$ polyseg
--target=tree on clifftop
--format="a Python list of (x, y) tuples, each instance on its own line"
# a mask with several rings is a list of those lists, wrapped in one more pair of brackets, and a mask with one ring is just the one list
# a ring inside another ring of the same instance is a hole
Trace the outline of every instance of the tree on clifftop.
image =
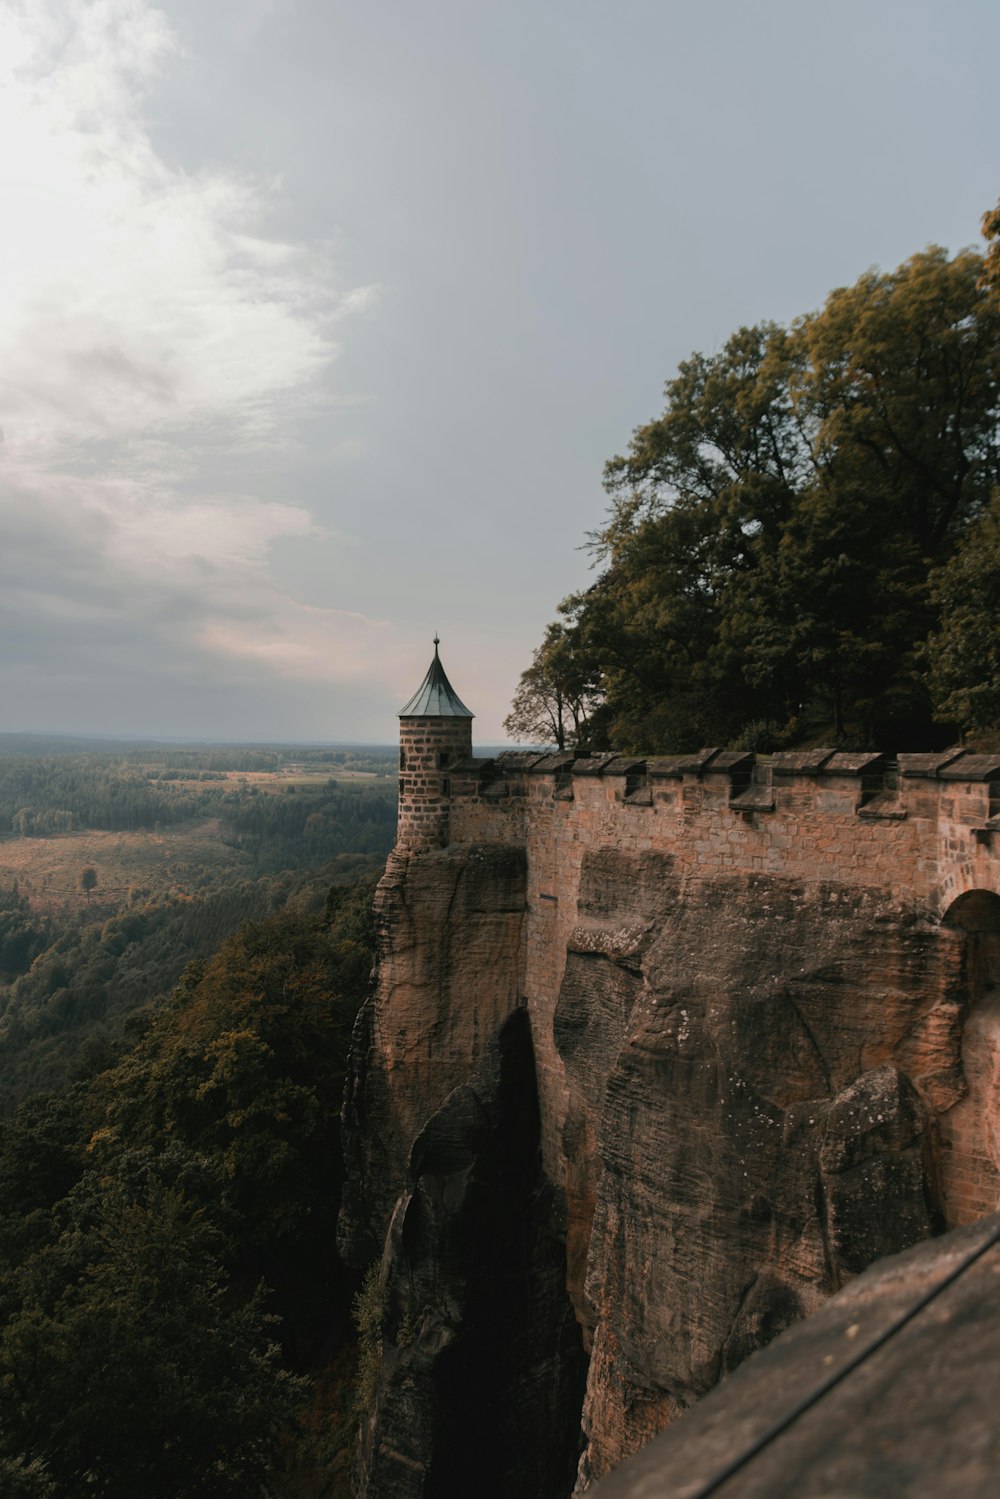
[(558, 622), (548, 626), (542, 643), (534, 652), (531, 666), (521, 676), (510, 713), (504, 722), (504, 728), (513, 739), (523, 742), (554, 742), (561, 751), (567, 743), (580, 744), (585, 738), (589, 722), (599, 700), (599, 690), (578, 638)]
[(966, 544), (934, 576), (935, 597), (941, 612), (940, 628), (928, 640), (931, 688), (937, 717), (975, 732), (1000, 725), (1000, 635), (996, 623), (1000, 616), (1000, 494), (971, 530)]
[(982, 232), (988, 243), (984, 269), (984, 283), (993, 290), (996, 297), (1000, 300), (1000, 201), (996, 207), (984, 214), (982, 222)]
[(611, 515), (593, 543), (602, 571), (594, 586), (563, 605), (565, 640), (593, 666), (592, 685), (606, 700), (591, 721), (595, 736), (626, 750), (687, 750), (701, 743), (748, 743), (766, 722), (789, 743), (816, 724), (839, 741), (895, 746), (937, 738), (926, 676), (925, 641), (940, 625), (944, 583), (931, 581), (972, 540), (1000, 477), (1000, 298), (993, 297), (979, 254), (929, 249), (890, 273), (869, 272), (787, 329), (770, 323), (738, 330), (716, 355), (692, 354), (668, 385), (663, 415), (635, 430), (627, 452), (605, 467)]

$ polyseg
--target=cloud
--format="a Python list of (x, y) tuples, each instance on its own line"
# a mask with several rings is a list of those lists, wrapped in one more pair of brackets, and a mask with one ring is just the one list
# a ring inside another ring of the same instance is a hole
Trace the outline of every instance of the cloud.
[(332, 290), (332, 267), (316, 252), (261, 235), (270, 200), (267, 185), (216, 170), (188, 174), (164, 161), (153, 146), (142, 112), (147, 91), (161, 68), (179, 53), (163, 14), (141, 0), (34, 0), (9, 6), (0, 17), (0, 133), (17, 148), (7, 152), (4, 168), (5, 234), (0, 242), (4, 310), (0, 319), (0, 398), (9, 440), (24, 445), (119, 435), (142, 429), (203, 429), (215, 422), (250, 436), (275, 427), (283, 419), (283, 398), (297, 402), (336, 353), (331, 331), (341, 300)]
[(157, 150), (146, 117), (150, 94), (164, 68), (185, 65), (181, 49), (163, 13), (145, 0), (8, 0), (0, 12), (0, 135), (9, 144), (1, 171), (5, 229), (0, 241), (0, 417), (7, 440), (0, 452), (0, 579), (20, 621), (19, 649), (37, 641), (43, 656), (60, 638), (68, 659), (99, 638), (106, 660), (142, 659), (164, 671), (209, 673), (222, 663), (317, 680), (348, 680), (374, 662), (384, 630), (359, 615), (311, 608), (275, 586), (267, 570), (274, 542), (316, 537), (314, 520), (302, 506), (233, 492), (221, 480), (228, 462), (277, 451), (291, 440), (297, 420), (323, 400), (339, 319), (370, 306), (373, 290), (339, 288), (326, 250), (271, 238), (265, 231), (275, 186), (218, 168), (186, 173)]
[(365, 679), (385, 663), (387, 625), (359, 613), (306, 605), (272, 582), (267, 567), (269, 548), (279, 538), (309, 536), (316, 529), (306, 510), (242, 497), (196, 497), (186, 502), (136, 492), (135, 485), (19, 471), (9, 463), (0, 470), (4, 544), (0, 551), (0, 665), (72, 680), (102, 678), (130, 691), (146, 680), (154, 692), (165, 676), (205, 683), (217, 678), (252, 686), (267, 671), (290, 683), (347, 684)]

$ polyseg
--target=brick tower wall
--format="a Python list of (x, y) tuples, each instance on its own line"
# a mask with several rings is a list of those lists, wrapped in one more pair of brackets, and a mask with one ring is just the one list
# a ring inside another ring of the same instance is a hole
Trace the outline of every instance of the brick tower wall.
[(443, 846), (449, 841), (449, 816), (451, 801), (450, 767), (472, 755), (472, 718), (432, 716), (400, 719), (400, 754), (397, 844), (409, 846)]

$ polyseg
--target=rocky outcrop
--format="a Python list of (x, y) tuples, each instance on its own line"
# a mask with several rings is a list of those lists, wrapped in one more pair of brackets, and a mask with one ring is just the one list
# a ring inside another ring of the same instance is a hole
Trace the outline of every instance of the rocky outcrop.
[[(803, 792), (779, 792), (813, 844), (812, 863), (773, 817), (766, 857), (757, 832), (697, 785), (668, 809), (636, 801), (623, 774), (622, 800), (583, 780), (569, 806), (558, 780), (551, 798), (486, 795), (453, 819), (453, 845), (397, 852), (379, 892), (382, 948), (377, 989), (358, 1022), (354, 1081), (344, 1113), (349, 1175), (340, 1235), (357, 1265), (380, 1259), (385, 1306), (381, 1383), (364, 1433), (361, 1490), (366, 1499), (501, 1493), (566, 1499), (582, 1435), (578, 1493), (696, 1402), (746, 1358), (876, 1260), (989, 1208), (998, 1181), (981, 1145), (997, 1046), (993, 999), (978, 997), (979, 1028), (964, 1029), (973, 992), (1000, 979), (993, 956), (999, 897), (986, 895), (971, 925), (942, 922), (927, 898), (906, 895), (888, 856), (839, 855), (836, 799), (828, 835)], [(904, 820), (892, 807), (878, 826), (912, 850), (934, 848), (936, 824)], [(790, 873), (777, 871), (783, 838), (788, 840)]]
[[(928, 1078), (937, 1097), (961, 1093), (955, 948), (871, 891), (810, 890), (768, 877), (713, 881), (682, 889), (661, 857), (604, 850), (584, 859), (574, 928), (553, 1029), (570, 1088), (563, 1146), (574, 1214), (570, 1237), (588, 1248), (571, 1263), (573, 1301), (593, 1347), (584, 1425), (588, 1440), (580, 1486), (636, 1448), (715, 1385), (723, 1374), (875, 1259), (930, 1235), (938, 1224), (930, 1110), (918, 1089)], [(908, 1077), (899, 1065), (901, 1055), (921, 1071)]]
[(347, 1175), (338, 1233), (342, 1252), (350, 1263), (367, 1265), (381, 1252), (390, 1218), (405, 1186), (412, 1142), (452, 1091), (469, 1080), (484, 1052), (519, 1003), (522, 925), (525, 908), (526, 857), (524, 848), (488, 846), (392, 853), (375, 899), (379, 931), (378, 988), (358, 1017), (354, 1041), (354, 1075), (344, 1105), (344, 1135)]
[(381, 1372), (373, 1410), (363, 1425), (358, 1471), (361, 1491), (374, 1499), (476, 1494), (546, 1499), (569, 1490), (580, 1450), (579, 1419), (586, 1369), (581, 1333), (565, 1290), (565, 1195), (541, 1172), (538, 1102), (529, 1020), (518, 996), (526, 883), (524, 849), (489, 847), (398, 852), (391, 860), (376, 899), (381, 933), (378, 989), (359, 1017), (355, 1035), (355, 1074), (343, 1112), (348, 1178), (340, 1224), (341, 1252), (359, 1267), (381, 1256), (380, 1295), (383, 1306)]

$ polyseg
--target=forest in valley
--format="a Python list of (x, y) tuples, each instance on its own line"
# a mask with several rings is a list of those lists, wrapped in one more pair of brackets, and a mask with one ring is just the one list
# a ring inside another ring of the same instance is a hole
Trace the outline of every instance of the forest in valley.
[(395, 752), (388, 749), (336, 749), (138, 746), (52, 752), (53, 743), (39, 742), (45, 753), (25, 753), (13, 735), (0, 742), (0, 1113), (31, 1091), (70, 1080), (82, 1054), (90, 1061), (101, 1057), (133, 1010), (169, 995), (188, 961), (209, 956), (242, 923), (293, 906), (306, 911), (322, 903), (327, 887), (380, 869), (394, 839), (396, 811)]
[[(144, 1496), (347, 1495), (353, 1425), (356, 1279), (341, 1266), (333, 1241), (341, 1178), (339, 1112), (352, 1026), (374, 962), (371, 891), (395, 835), (395, 751), (106, 746), (6, 738), (0, 747), (0, 1491), (6, 1496)], [(61, 885), (38, 873), (45, 867), (60, 871)]]
[(685, 752), (706, 744), (765, 751), (811, 742), (891, 751), (935, 748), (964, 735), (983, 744), (1000, 731), (1000, 208), (983, 219), (988, 252), (924, 250), (890, 273), (871, 271), (786, 327), (771, 322), (738, 329), (715, 354), (694, 353), (666, 383), (664, 411), (635, 429), (625, 452), (606, 463), (607, 523), (590, 539), (596, 576), (591, 586), (563, 602), (522, 678), (506, 727), (514, 739), (635, 751)]
[(334, 1233), (341, 1177), (339, 1110), (350, 1037), (372, 963), (371, 880), (330, 890), (320, 912), (289, 910), (243, 926), (210, 959), (190, 961), (169, 1001), (135, 1011), (113, 1056), (81, 1068), (73, 1084), (25, 1100), (0, 1128), (0, 1491), (9, 1496), (234, 1496), (265, 1492), (286, 1495), (348, 1494), (355, 1352), (349, 1311), (357, 1286), (337, 1257)]

